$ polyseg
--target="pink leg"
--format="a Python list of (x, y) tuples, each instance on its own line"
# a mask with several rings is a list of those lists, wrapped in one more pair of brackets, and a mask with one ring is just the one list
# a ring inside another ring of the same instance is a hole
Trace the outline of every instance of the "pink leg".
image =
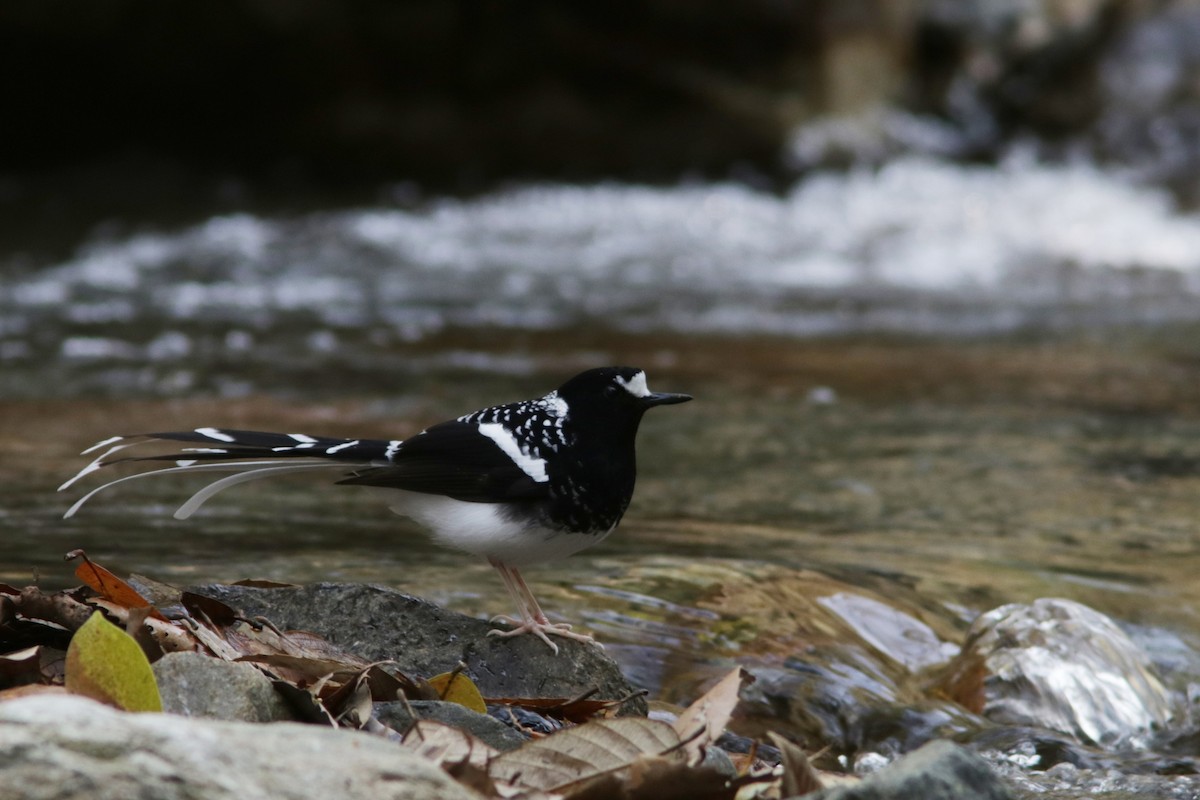
[(593, 636), (572, 632), (569, 624), (562, 623), (558, 624), (551, 623), (541, 609), (528, 586), (516, 568), (495, 559), (489, 559), (489, 563), (498, 571), (517, 607), (520, 620), (502, 615), (492, 618), (493, 622), (503, 622), (514, 626), (511, 631), (490, 630), (488, 636), (509, 637), (527, 633), (532, 633), (540, 638), (557, 654), (559, 648), (548, 638), (547, 634), (594, 643)]

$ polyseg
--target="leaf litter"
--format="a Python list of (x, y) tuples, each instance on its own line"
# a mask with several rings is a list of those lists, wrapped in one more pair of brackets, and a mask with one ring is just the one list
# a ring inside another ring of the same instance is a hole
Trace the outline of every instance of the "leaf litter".
[[(135, 574), (125, 581), (75, 549), (66, 558), (81, 561), (74, 573), (85, 586), (52, 593), (0, 584), (0, 702), (33, 693), (69, 691), (136, 712), (162, 709), (150, 663), (172, 652), (194, 651), (227, 661), (250, 664), (265, 673), (301, 718), (319, 724), (357, 729), (385, 737), (437, 765), (457, 781), (486, 798), (666, 800), (673, 798), (773, 798), (801, 796), (820, 788), (822, 780), (800, 747), (775, 734), (771, 740), (783, 753), (783, 763), (776, 766), (754, 758), (740, 760), (736, 775), (711, 765), (706, 757), (733, 718), (741, 689), (755, 679), (742, 668), (733, 669), (670, 723), (656, 719), (613, 716), (624, 700), (595, 700), (588, 693), (574, 698), (485, 698), (461, 665), (449, 672), (427, 678), (405, 675), (392, 661), (369, 662), (308, 631), (281, 630), (264, 618), (247, 619), (225, 603)], [(375, 702), (438, 700), (457, 704), (482, 715), (495, 708), (530, 739), (517, 749), (500, 752), (468, 731), (411, 713), (416, 721), (403, 732), (384, 725), (374, 714)]]

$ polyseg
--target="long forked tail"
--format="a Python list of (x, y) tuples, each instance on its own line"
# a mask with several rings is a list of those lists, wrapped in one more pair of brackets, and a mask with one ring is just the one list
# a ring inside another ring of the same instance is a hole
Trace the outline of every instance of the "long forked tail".
[[(223, 472), (234, 473), (208, 484), (196, 493), (175, 512), (175, 518), (185, 519), (218, 492), (247, 481), (300, 471), (386, 465), (400, 442), (364, 439), (348, 439), (203, 427), (189, 431), (117, 436), (102, 441), (83, 451), (84, 455), (102, 451), (77, 474), (59, 487), (59, 491), (65, 490), (90, 473), (120, 463), (147, 462), (174, 462), (174, 466), (136, 473), (112, 480), (88, 492), (66, 511), (64, 518), (70, 518), (92, 497), (105, 489), (130, 480), (154, 475)], [(123, 454), (127, 449), (152, 442), (184, 442), (195, 446), (176, 447), (174, 452), (140, 456)]]

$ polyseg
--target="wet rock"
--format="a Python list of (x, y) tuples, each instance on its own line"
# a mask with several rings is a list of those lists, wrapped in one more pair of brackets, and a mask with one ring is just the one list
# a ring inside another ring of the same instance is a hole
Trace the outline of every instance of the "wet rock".
[(1002, 723), (1040, 727), (1073, 735), (1083, 742), (1107, 745), (1129, 742), (1172, 719), (1172, 705), (1168, 693), (1154, 673), (1148, 659), (1111, 619), (1081, 604), (1064, 599), (1040, 599), (1029, 605), (1009, 604), (982, 615), (973, 625), (962, 652), (950, 669), (949, 691), (961, 702)]
[(468, 732), (497, 750), (506, 751), (516, 749), (528, 740), (513, 728), (490, 716), (477, 713), (456, 703), (439, 701), (411, 701), (407, 703), (375, 703), (374, 710), (376, 719), (403, 735), (417, 719), (434, 720)]
[[(393, 660), (404, 673), (427, 677), (454, 669), (461, 661), (485, 697), (576, 697), (595, 688), (595, 699), (623, 699), (638, 691), (622, 676), (616, 663), (598, 647), (570, 640), (558, 640), (559, 654), (555, 654), (542, 642), (531, 635), (505, 639), (486, 636), (492, 626), (487, 622), (443, 609), (423, 600), (378, 586), (324, 583), (301, 587), (263, 588), (215, 585), (195, 590), (243, 610), (248, 616), (263, 615), (281, 628), (313, 631), (350, 652), (370, 660)], [(621, 713), (645, 715), (646, 700), (639, 696), (627, 701)]]
[(1005, 779), (1020, 798), (1042, 797), (1049, 798), (1108, 798), (1160, 800), (1193, 800), (1200, 795), (1200, 778), (1194, 775), (1126, 774), (1114, 768), (1100, 769), (1080, 769), (1069, 763), (1063, 763), (1045, 771), (1029, 770), (1019, 763), (1008, 760), (999, 760), (993, 763), (994, 770)]
[[(718, 617), (705, 625), (705, 636), (738, 644), (727, 649), (726, 656), (749, 669), (758, 680), (743, 689), (739, 715), (743, 733), (763, 737), (768, 730), (786, 734), (814, 750), (828, 746), (835, 757), (870, 749), (892, 756), (915, 749), (931, 739), (949, 737), (978, 723), (954, 703), (930, 698), (916, 688), (915, 672), (949, 661), (958, 650), (952, 639), (958, 632), (919, 606), (912, 591), (879, 583), (880, 592), (816, 571), (709, 562), (672, 573), (676, 577), (689, 573), (689, 580), (722, 587), (690, 602)], [(685, 682), (676, 678), (663, 691), (676, 693)], [(689, 703), (695, 694), (663, 698)]]
[(975, 800), (1000, 800), (1012, 797), (1006, 784), (982, 758), (948, 741), (940, 740), (932, 742), (872, 774), (856, 785), (827, 788), (805, 796), (814, 800), (908, 800), (915, 797), (924, 800), (959, 800), (966, 797)]
[(235, 800), (270, 797), (285, 800), (319, 797), (371, 800), (385, 798), (466, 800), (477, 796), (457, 784), (438, 768), (390, 742), (367, 734), (292, 723), (265, 725), (191, 719), (168, 714), (127, 714), (74, 695), (28, 697), (0, 704), (0, 792), (6, 800), (46, 800), (53, 798), (87, 797), (93, 800), (124, 800), (153, 797), (157, 800)]
[[(830, 748), (830, 756), (851, 755), (865, 751), (874, 751), (892, 757), (917, 748), (935, 738), (952, 737), (975, 729), (978, 719), (950, 701), (929, 699), (885, 680), (871, 669), (867, 656), (861, 655), (857, 664), (848, 660), (834, 663), (790, 659), (783, 669), (751, 665), (756, 682), (743, 690), (739, 715), (748, 731), (764, 736), (767, 730), (786, 731), (811, 749)], [(854, 652), (847, 646), (836, 654), (841, 658)]]
[(169, 653), (152, 665), (163, 703), (163, 711), (186, 716), (230, 721), (259, 722), (295, 721), (296, 717), (286, 702), (275, 690), (270, 679), (250, 664), (229, 662), (196, 652)]
[(1098, 748), (1083, 745), (1066, 735), (1035, 728), (998, 727), (983, 729), (971, 737), (969, 743), (973, 750), (1024, 768), (1044, 771), (1065, 764), (1078, 769), (1096, 769), (1117, 767), (1120, 760)]

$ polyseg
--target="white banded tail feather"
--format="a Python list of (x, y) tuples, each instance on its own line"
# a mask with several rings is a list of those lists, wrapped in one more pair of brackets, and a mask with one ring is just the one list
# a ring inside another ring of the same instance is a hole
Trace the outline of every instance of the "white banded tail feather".
[[(325, 462), (281, 465), (272, 461), (235, 463), (190, 463), (133, 474), (109, 481), (91, 490), (76, 501), (63, 515), (64, 519), (71, 518), (94, 496), (109, 488), (137, 479), (159, 475), (184, 473), (233, 471), (247, 473), (251, 475), (238, 475), (240, 482), (266, 476), (253, 474), (266, 470), (271, 474), (315, 468), (329, 468), (339, 466)], [(213, 491), (208, 491), (227, 479), (223, 479), (202, 489), (186, 502), (174, 515), (179, 520), (191, 515), (206, 500), (218, 491), (228, 487), (223, 485)], [(199, 502), (192, 505), (199, 495), (203, 495)], [(184, 508), (189, 508), (188, 513), (183, 513)]]

